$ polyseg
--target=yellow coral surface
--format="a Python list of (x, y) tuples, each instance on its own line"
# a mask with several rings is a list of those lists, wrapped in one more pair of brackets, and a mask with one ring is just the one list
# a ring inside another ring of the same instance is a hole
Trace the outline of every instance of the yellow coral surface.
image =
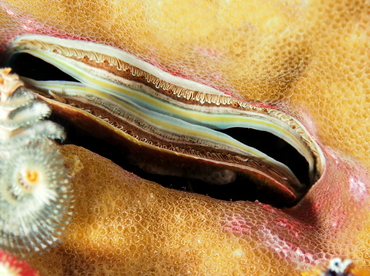
[[(351, 256), (359, 264), (368, 266), (370, 261), (368, 258), (370, 238), (368, 234), (370, 230), (368, 214), (370, 200), (360, 192), (349, 194), (349, 190), (357, 185), (347, 179), (345, 167), (341, 166), (339, 172), (327, 175), (310, 192), (297, 208), (283, 211), (264, 204), (249, 202), (226, 202), (199, 195), (164, 188), (155, 183), (143, 180), (129, 172), (123, 170), (112, 162), (81, 147), (68, 145), (61, 148), (73, 176), (73, 186), (76, 202), (74, 219), (60, 246), (52, 249), (51, 253), (27, 259), (31, 265), (39, 269), (42, 275), (282, 275), (299, 275), (299, 271), (305, 270), (312, 265), (321, 264), (329, 259), (339, 255)], [(335, 200), (336, 204), (326, 199), (328, 189)], [(335, 160), (329, 160), (329, 168), (336, 167)], [(353, 209), (359, 210), (353, 215)]]
[(103, 43), (117, 46), (169, 71), (216, 87), (228, 93), (237, 94), (251, 101), (266, 102), (273, 104), (288, 104), (288, 108), (299, 115), (304, 111), (306, 119), (315, 126), (319, 137), (326, 145), (334, 147), (361, 159), (369, 165), (370, 163), (366, 157), (369, 150), (369, 140), (366, 134), (370, 129), (370, 123), (367, 116), (370, 81), (369, 72), (370, 5), (368, 1), (339, 0), (321, 1), (317, 0), (309, 1), (292, 0), (288, 1), (269, 0), (265, 1), (219, 1), (199, 0), (183, 1), (177, 0), (155, 1), (94, 0), (86, 1), (6, 0), (7, 7), (21, 15), (24, 26), (23, 32), (36, 32), (41, 29), (44, 33), (51, 32), (50, 28), (77, 37), (87, 38)]
[(41, 257), (33, 262), (47, 275), (132, 275), (293, 275), (336, 255), (353, 258), (362, 265), (370, 267), (370, 247), (369, 184), (367, 172), (360, 165), (370, 169), (369, 146), (370, 75), (370, 2), (347, 0), (279, 1), (275, 0), (257, 1), (198, 0), (128, 1), (122, 0), (108, 1), (6, 0), (1, 2), (4, 11), (0, 11), (0, 36), (3, 47), (17, 34), (34, 33), (91, 40), (121, 48), (171, 73), (213, 86), (225, 92), (251, 101), (273, 105), (296, 116), (302, 122), (324, 147), (329, 165), (323, 179), (315, 185), (303, 202), (294, 209), (282, 211), (258, 203), (244, 202), (231, 203), (165, 189), (155, 184), (145, 182), (115, 167), (108, 170), (99, 170), (93, 158), (82, 152), (74, 153), (90, 160), (84, 166), (89, 169), (76, 178), (77, 207), (76, 219), (61, 246), (53, 251), (48, 258)]

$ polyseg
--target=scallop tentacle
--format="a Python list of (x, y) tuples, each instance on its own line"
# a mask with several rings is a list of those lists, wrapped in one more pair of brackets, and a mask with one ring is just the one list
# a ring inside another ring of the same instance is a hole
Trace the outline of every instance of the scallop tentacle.
[(9, 74), (11, 69), (0, 69), (0, 91), (1, 95), (0, 106), (0, 247), (8, 251), (21, 255), (26, 253), (41, 252), (57, 242), (70, 221), (72, 217), (73, 203), (73, 196), (69, 181), (68, 171), (65, 166), (63, 157), (54, 142), (48, 138), (64, 140), (65, 135), (64, 130), (58, 125), (50, 121), (42, 120), (50, 115), (51, 111), (48, 105), (38, 100), (35, 94), (24, 87), (22, 82), (16, 74)]

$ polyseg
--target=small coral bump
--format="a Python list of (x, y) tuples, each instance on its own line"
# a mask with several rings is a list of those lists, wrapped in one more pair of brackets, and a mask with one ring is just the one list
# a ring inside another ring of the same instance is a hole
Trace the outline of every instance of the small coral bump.
[(62, 155), (52, 141), (44, 139), (29, 142), (19, 147), (10, 148), (0, 150), (0, 246), (10, 252), (22, 255), (43, 250), (58, 241), (60, 237), (72, 218), (73, 198), (72, 190), (69, 183), (68, 173)]
[(19, 260), (15, 257), (5, 252), (0, 250), (0, 275), (9, 276), (39, 276), (39, 273), (28, 265), (25, 261)]

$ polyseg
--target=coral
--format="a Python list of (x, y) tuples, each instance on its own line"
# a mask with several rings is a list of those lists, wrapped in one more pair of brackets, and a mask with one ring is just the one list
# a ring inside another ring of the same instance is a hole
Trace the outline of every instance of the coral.
[[(281, 105), (313, 126), (312, 131), (328, 146), (338, 148), (341, 152), (355, 156), (370, 165), (365, 153), (369, 150), (369, 140), (365, 134), (370, 127), (367, 117), (369, 106), (366, 96), (370, 80), (366, 62), (369, 58), (369, 24), (370, 5), (368, 1), (336, 0), (324, 1), (316, 0), (308, 2), (295, 0), (285, 1), (272, 0), (261, 2), (256, 0), (242, 1), (188, 1), (170, 0), (157, 2), (149, 1), (115, 1), (111, 3), (95, 0), (85, 4), (74, 1), (36, 1), (8, 0), (4, 6), (12, 18), (4, 17), (9, 23), (0, 23), (4, 26), (1, 36), (7, 38), (20, 33), (36, 33), (90, 40), (118, 47), (174, 74), (195, 80), (244, 98), (250, 101)], [(14, 19), (18, 20), (19, 28), (15, 29)]]
[(21, 33), (36, 33), (75, 39), (91, 40), (121, 48), (171, 73), (198, 81), (252, 101), (275, 106), (298, 117), (324, 148), (328, 162), (328, 167), (323, 177), (297, 207), (289, 210), (278, 210), (262, 204), (247, 202), (222, 202), (203, 197), (167, 190), (158, 185), (145, 183), (134, 176), (115, 167), (91, 164), (97, 156), (72, 151), (83, 160), (87, 158), (82, 178), (75, 177), (75, 188), (81, 187), (78, 197), (80, 213), (60, 246), (52, 251), (48, 258), (32, 260), (46, 272), (51, 271), (56, 275), (115, 273), (119, 275), (134, 273), (165, 275), (183, 274), (244, 275), (293, 275), (334, 257), (348, 257), (365, 267), (370, 267), (369, 253), (370, 241), (368, 159), (370, 122), (368, 118), (369, 102), (369, 18), (370, 8), (368, 0), (290, 1), (178, 1), (58, 1), (42, 0), (34, 1), (10, 0), (0, 2), (6, 12), (1, 12), (0, 33), (3, 47), (15, 36)]
[[(360, 267), (368, 264), (357, 244), (369, 242), (369, 227), (361, 226), (368, 221), (369, 200), (363, 192), (349, 194), (348, 189), (356, 189), (346, 174), (348, 170), (359, 173), (355, 167), (349, 167), (341, 162), (337, 163), (328, 155), (328, 170), (339, 167), (340, 173), (327, 174), (309, 193), (297, 208), (286, 210), (275, 209), (268, 205), (248, 201), (228, 202), (213, 199), (209, 197), (164, 188), (155, 183), (144, 180), (122, 169), (110, 161), (83, 148), (65, 144), (60, 150), (69, 162), (68, 167), (72, 167), (77, 158), (83, 166), (82, 170), (74, 176), (72, 182), (76, 201), (74, 218), (61, 244), (42, 258), (33, 258), (27, 260), (46, 275), (198, 275), (298, 275), (300, 271), (307, 271), (312, 266), (317, 266), (337, 256), (351, 256)], [(327, 199), (329, 194), (335, 199), (336, 204)], [(353, 210), (358, 210), (354, 215)]]

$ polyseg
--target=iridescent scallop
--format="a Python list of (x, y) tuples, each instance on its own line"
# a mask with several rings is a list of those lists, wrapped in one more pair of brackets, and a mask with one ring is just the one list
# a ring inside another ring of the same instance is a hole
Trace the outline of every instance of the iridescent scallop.
[[(292, 117), (276, 109), (251, 104), (224, 94), (216, 89), (193, 81), (175, 76), (137, 58), (119, 49), (90, 42), (70, 40), (38, 35), (25, 35), (17, 38), (10, 47), (9, 62), (28, 85), (45, 96), (43, 99), (53, 106), (54, 112), (62, 114), (72, 122), (92, 133), (124, 148), (124, 154), (133, 162), (144, 170), (155, 174), (170, 175), (199, 179), (205, 182), (222, 185), (238, 182), (249, 182), (251, 178), (259, 190), (272, 191), (270, 196), (263, 195), (259, 200), (271, 202), (280, 197), (280, 205), (290, 205), (296, 203), (321, 176), (325, 166), (325, 161), (320, 148), (301, 123)], [(30, 68), (25, 61), (26, 54), (35, 57), (31, 66), (35, 66), (41, 60), (46, 62), (39, 67)], [(51, 73), (56, 68), (66, 74), (61, 77), (56, 77)], [(274, 149), (282, 144), (283, 150)], [(292, 151), (298, 159), (291, 158)], [(272, 143), (276, 143), (271, 149), (267, 149)], [(258, 141), (267, 137), (267, 141)]]

